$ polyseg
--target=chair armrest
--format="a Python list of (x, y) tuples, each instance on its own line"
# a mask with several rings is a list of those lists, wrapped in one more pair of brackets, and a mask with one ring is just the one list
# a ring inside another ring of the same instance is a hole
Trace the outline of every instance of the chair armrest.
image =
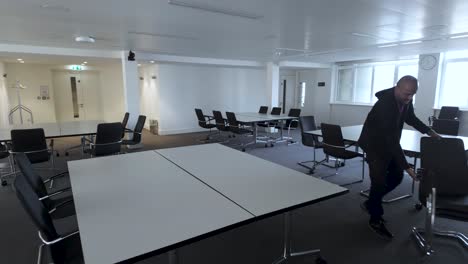
[(85, 137), (82, 138), (82, 139), (87, 142), (89, 143), (93, 143), (93, 141)]
[(60, 177), (62, 177), (70, 172), (66, 171), (61, 173), (60, 173), (52, 176), (43, 181), (45, 183), (49, 182), (54, 179)]
[(100, 143), (98, 144), (94, 143), (90, 143), (91, 146), (103, 146), (110, 145), (121, 144), (122, 142), (122, 140), (119, 141), (107, 143)]
[(75, 231), (64, 235), (52, 241), (48, 241), (42, 237), (42, 235), (40, 231), (38, 231), (39, 238), (40, 238), (42, 242), (46, 245), (51, 245), (56, 243), (73, 236), (79, 234), (79, 231)]
[(69, 204), (72, 203), (73, 203), (74, 200), (72, 199), (70, 199), (65, 201), (61, 203), (60, 203), (49, 211), (49, 214), (52, 214), (58, 210), (56, 209), (60, 209), (59, 208)]
[(30, 154), (44, 152), (49, 152), (52, 150), (50, 149), (47, 148), (47, 149), (36, 150), (32, 151), (19, 152), (13, 151), (9, 151), (10, 154), (20, 154), (18, 153)]
[(55, 192), (39, 198), (40, 201), (42, 201), (42, 200), (50, 198), (57, 195), (65, 193), (72, 190), (71, 189), (69, 186), (68, 188), (66, 188), (59, 190)]

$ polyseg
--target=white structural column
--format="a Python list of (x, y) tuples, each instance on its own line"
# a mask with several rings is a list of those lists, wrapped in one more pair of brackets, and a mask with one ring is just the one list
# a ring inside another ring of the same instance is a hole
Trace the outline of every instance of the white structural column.
[(274, 107), (278, 106), (279, 102), (279, 65), (273, 62), (268, 62), (267, 65), (267, 83), (266, 81), (267, 88), (270, 107)]
[(434, 54), (423, 54), (419, 56), (420, 61), (424, 56), (434, 56), (437, 60), (435, 67), (426, 70), (419, 66), (418, 76), (417, 76), (419, 83), (419, 88), (415, 97), (415, 102), (414, 104), (416, 116), (421, 119), (424, 123), (428, 124), (428, 117), (433, 115), (434, 113), (432, 109), (434, 105), (436, 98), (438, 83), (438, 75), (440, 64), (440, 56), (439, 52)]
[(4, 62), (0, 62), (0, 127), (5, 127), (9, 125), (9, 120), (8, 116), (9, 112), (9, 100), (7, 88), (7, 80), (5, 76), (4, 78), (4, 74), (6, 74)]
[(138, 81), (139, 80), (138, 71), (138, 65), (136, 61), (127, 61), (128, 51), (122, 51), (121, 54), (122, 65), (123, 77), (124, 90), (125, 106), (126, 111), (130, 113), (130, 118), (128, 122), (128, 127), (132, 129), (135, 125), (138, 117), (140, 113), (140, 89)]

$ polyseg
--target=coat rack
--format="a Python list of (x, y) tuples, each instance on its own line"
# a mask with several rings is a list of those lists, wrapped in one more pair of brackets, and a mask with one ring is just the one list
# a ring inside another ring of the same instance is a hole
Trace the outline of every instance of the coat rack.
[(30, 119), (31, 123), (34, 123), (32, 111), (27, 107), (23, 105), (22, 106), (21, 99), (20, 90), (26, 89), (26, 86), (22, 85), (17, 79), (15, 86), (14, 84), (11, 88), (16, 89), (17, 99), (18, 104), (9, 111), (9, 120), (10, 124), (13, 124), (13, 114), (17, 111), (19, 111), (20, 121), (22, 125), (23, 123), (23, 111), (30, 115)]

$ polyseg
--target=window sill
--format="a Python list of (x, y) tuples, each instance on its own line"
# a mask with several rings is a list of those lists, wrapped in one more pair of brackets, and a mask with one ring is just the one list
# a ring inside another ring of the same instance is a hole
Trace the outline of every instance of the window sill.
[(373, 104), (357, 103), (353, 103), (337, 102), (332, 102), (329, 104), (334, 105), (343, 105), (352, 106), (369, 107), (373, 107)]

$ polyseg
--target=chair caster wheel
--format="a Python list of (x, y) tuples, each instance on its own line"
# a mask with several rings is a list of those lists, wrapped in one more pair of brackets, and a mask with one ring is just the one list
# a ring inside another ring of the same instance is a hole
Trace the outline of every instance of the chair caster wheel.
[(4, 180), (2, 180), (1, 183), (2, 186), (6, 186), (7, 184), (8, 183)]
[(67, 152), (65, 152), (65, 156), (69, 156), (69, 153)]
[(60, 157), (60, 154), (58, 153), (57, 152), (56, 157)]
[(317, 264), (327, 264), (327, 261), (320, 257), (318, 257), (315, 262)]
[(244, 149), (243, 147), (242, 152), (245, 152), (245, 148)]
[(271, 144), (271, 147), (274, 147), (274, 144)]
[(314, 169), (310, 169), (312, 170), (309, 170), (309, 174), (314, 174), (315, 170)]
[(421, 203), (417, 203), (416, 205), (415, 203), (415, 209), (419, 211), (422, 210), (423, 206)]
[(268, 146), (268, 144), (265, 144), (264, 147), (267, 148)]

